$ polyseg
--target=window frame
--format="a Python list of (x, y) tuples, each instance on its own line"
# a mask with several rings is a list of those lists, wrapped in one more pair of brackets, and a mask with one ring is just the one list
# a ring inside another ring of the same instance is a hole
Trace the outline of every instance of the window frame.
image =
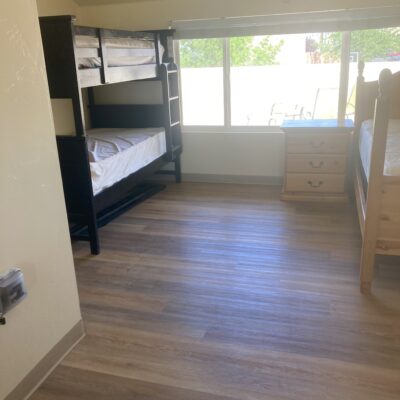
[[(281, 133), (280, 125), (245, 125), (243, 126), (231, 124), (231, 83), (230, 76), (231, 68), (230, 45), (230, 37), (221, 38), (223, 41), (223, 92), (224, 110), (224, 125), (215, 126), (211, 125), (182, 125), (182, 131), (185, 133), (252, 133), (256, 134), (265, 133)], [(350, 63), (351, 31), (340, 31), (342, 34), (341, 56), (340, 63), (339, 85), (338, 106), (338, 113), (337, 118), (344, 121), (346, 110), (349, 79)], [(181, 74), (180, 61), (179, 40), (174, 40), (174, 55), (179, 67), (179, 75)], [(180, 98), (183, 102), (182, 93), (182, 89), (180, 85)], [(181, 121), (183, 121), (183, 107), (181, 107)]]

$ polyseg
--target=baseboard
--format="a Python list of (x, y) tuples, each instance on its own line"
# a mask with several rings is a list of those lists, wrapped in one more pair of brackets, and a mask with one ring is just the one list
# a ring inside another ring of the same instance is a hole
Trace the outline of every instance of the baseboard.
[[(182, 173), (182, 182), (209, 183), (248, 184), (258, 184), (272, 186), (281, 186), (283, 183), (283, 176), (265, 176), (243, 175), (232, 175), (210, 174), (192, 174)], [(150, 181), (167, 183), (170, 182), (175, 182), (175, 178), (173, 176), (163, 175), (153, 175)]]
[(264, 176), (242, 175), (231, 175), (209, 174), (182, 174), (182, 180), (188, 182), (211, 183), (225, 183), (248, 184), (260, 184), (273, 186), (277, 186), (282, 185), (283, 181), (283, 177), (279, 176)]
[(280, 198), (284, 201), (308, 202), (329, 203), (348, 203), (348, 197), (346, 193), (340, 194), (331, 194), (327, 193), (323, 194), (296, 192), (298, 193), (288, 192), (282, 192)]
[(4, 400), (23, 400), (28, 398), (50, 374), (66, 356), (84, 336), (83, 322), (79, 321), (50, 351), (31, 371)]

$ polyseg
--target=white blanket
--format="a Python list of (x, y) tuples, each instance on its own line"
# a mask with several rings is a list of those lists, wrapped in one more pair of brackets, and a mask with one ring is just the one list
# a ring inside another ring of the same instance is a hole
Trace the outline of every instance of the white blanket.
[(164, 154), (166, 151), (165, 128), (148, 128), (146, 129), (95, 129), (87, 131), (87, 141), (93, 189), (94, 196), (100, 192), (144, 167)]
[[(122, 57), (111, 57), (107, 58), (108, 63), (108, 67), (129, 66), (141, 65), (150, 64), (156, 64), (156, 56), (149, 56), (144, 56)], [(100, 57), (90, 57), (86, 58), (78, 58), (78, 66), (80, 69), (91, 68), (98, 68), (102, 66), (102, 62)]]
[[(390, 120), (389, 124), (386, 151), (384, 171), (384, 175), (393, 176), (400, 176), (400, 120)], [(361, 160), (367, 179), (369, 179), (370, 166), (373, 132), (373, 120), (368, 120), (363, 122), (360, 131), (359, 144)]]

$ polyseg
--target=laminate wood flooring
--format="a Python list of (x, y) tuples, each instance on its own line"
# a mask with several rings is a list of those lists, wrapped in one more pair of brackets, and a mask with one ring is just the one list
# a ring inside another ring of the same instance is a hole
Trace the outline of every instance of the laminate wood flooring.
[(285, 203), (279, 200), (280, 188), (251, 185), (184, 184), (169, 185), (167, 189), (123, 215), (100, 231), (102, 254), (90, 257), (87, 243), (74, 243), (74, 250), (81, 305), (87, 335), (32, 396), (32, 400), (109, 400), (400, 400), (400, 259), (383, 259), (379, 261), (372, 296), (363, 296), (359, 292), (360, 233), (353, 205), (306, 204)]

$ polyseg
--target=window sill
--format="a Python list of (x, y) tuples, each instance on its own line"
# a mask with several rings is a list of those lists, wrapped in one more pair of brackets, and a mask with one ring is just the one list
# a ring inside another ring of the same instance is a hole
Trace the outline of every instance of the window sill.
[(237, 126), (233, 127), (217, 126), (182, 126), (182, 134), (202, 134), (206, 133), (227, 134), (279, 134), (283, 133), (279, 126)]

